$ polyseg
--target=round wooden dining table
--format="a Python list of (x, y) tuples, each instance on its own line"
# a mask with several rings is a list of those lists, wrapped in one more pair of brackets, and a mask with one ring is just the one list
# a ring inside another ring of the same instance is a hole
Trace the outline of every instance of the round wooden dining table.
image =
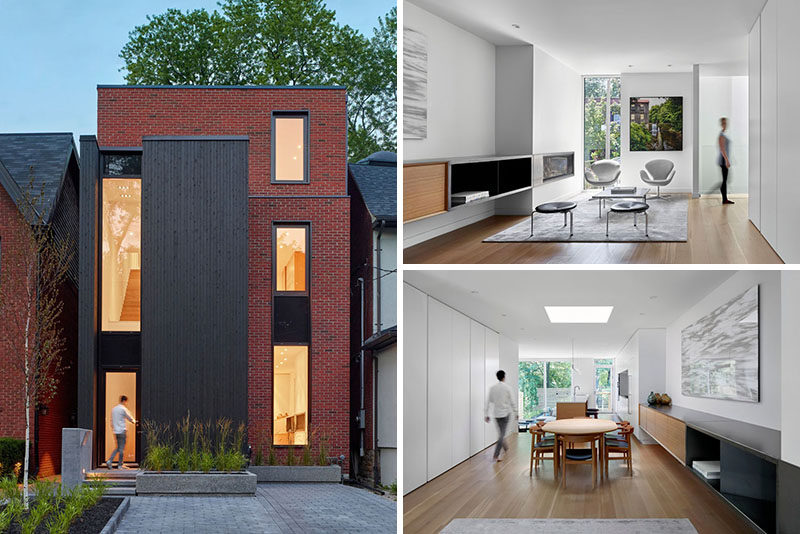
[(559, 435), (600, 435), (600, 448), (599, 452), (600, 456), (600, 471), (601, 479), (604, 475), (603, 468), (604, 463), (603, 458), (605, 441), (602, 436), (603, 434), (617, 430), (617, 424), (613, 421), (586, 417), (582, 418), (563, 419), (549, 422), (543, 425), (542, 429), (546, 432), (555, 434), (554, 463), (554, 478), (557, 478), (559, 470)]

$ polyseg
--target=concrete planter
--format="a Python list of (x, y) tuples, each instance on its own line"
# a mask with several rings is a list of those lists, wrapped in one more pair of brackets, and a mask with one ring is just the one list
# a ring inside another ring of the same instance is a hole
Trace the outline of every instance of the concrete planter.
[(136, 495), (167, 495), (171, 494), (194, 495), (254, 495), (257, 487), (257, 482), (255, 474), (244, 471), (228, 473), (222, 472), (212, 472), (208, 473), (196, 472), (152, 472), (148, 471), (140, 473), (136, 476)]
[(258, 482), (326, 482), (337, 483), (341, 482), (341, 467), (337, 465), (329, 466), (248, 466), (248, 471), (255, 474)]

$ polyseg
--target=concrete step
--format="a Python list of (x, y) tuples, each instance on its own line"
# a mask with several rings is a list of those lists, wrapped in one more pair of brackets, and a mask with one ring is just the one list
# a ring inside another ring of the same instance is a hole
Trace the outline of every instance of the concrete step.
[(121, 479), (135, 479), (136, 475), (140, 472), (138, 469), (115, 469), (111, 470), (105, 469), (96, 469), (88, 472), (84, 475), (87, 480), (98, 480)]
[(92, 480), (85, 480), (84, 483), (95, 482), (99, 482), (106, 486), (111, 487), (135, 487), (136, 483), (135, 479), (96, 479)]
[(135, 487), (128, 487), (110, 486), (105, 490), (104, 495), (109, 496), (136, 496), (136, 491)]

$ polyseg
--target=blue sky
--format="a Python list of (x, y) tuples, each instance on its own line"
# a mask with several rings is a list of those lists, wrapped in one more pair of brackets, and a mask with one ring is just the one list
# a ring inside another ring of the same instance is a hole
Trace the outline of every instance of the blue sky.
[[(0, 0), (0, 132), (71, 132), (76, 136), (96, 133), (96, 84), (124, 84), (120, 51), (127, 41), (128, 32), (136, 26), (146, 23), (147, 14), (158, 14), (173, 6), (182, 10), (200, 8), (212, 10), (217, 7), (217, 0), (132, 0)], [(396, 0), (326, 0), (327, 7), (336, 11), (338, 22), (349, 25), (369, 36), (378, 19), (396, 4)]]

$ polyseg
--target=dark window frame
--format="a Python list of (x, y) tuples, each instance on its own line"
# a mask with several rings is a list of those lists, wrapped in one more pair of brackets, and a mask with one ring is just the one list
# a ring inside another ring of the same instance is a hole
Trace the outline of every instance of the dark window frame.
[(306, 441), (310, 441), (310, 429), (312, 422), (311, 414), (312, 400), (312, 354), (311, 341), (305, 343), (286, 342), (276, 343), (273, 341), (271, 347), (272, 356), (270, 374), (271, 378), (271, 390), (272, 402), (270, 408), (270, 430), (272, 437), (272, 446), (276, 448), (305, 447), (305, 445), (301, 444), (284, 445), (275, 443), (275, 421), (274, 417), (275, 403), (275, 351), (276, 347), (282, 347), (286, 346), (297, 347), (306, 347), (307, 351), (307, 399), (306, 422)]
[[(272, 290), (271, 307), (273, 315), (271, 319), (273, 334), (275, 322), (275, 296), (286, 296), (305, 297), (308, 304), (308, 340), (304, 342), (290, 342), (286, 341), (276, 342), (272, 334), (271, 349), (272, 354), (270, 374), (271, 378), (271, 393), (273, 400), (270, 407), (270, 431), (272, 435), (272, 445), (277, 448), (301, 447), (305, 445), (275, 445), (274, 424), (275, 375), (274, 369), (275, 361), (275, 348), (279, 346), (303, 346), (307, 348), (307, 393), (307, 401), (306, 424), (307, 440), (310, 439), (310, 430), (312, 422), (311, 414), (313, 393), (312, 350), (313, 329), (311, 313), (311, 264), (312, 224), (311, 220), (299, 220), (293, 221), (279, 220), (272, 222), (271, 237)], [(305, 291), (277, 291), (276, 265), (277, 245), (277, 230), (284, 227), (303, 227), (306, 231), (306, 276)]]
[[(271, 111), (271, 124), (270, 137), (271, 141), (270, 154), (270, 180), (271, 184), (306, 184), (310, 183), (309, 173), (310, 159), (309, 141), (310, 119), (310, 114), (308, 110), (302, 110), (288, 111)], [(304, 141), (303, 154), (303, 180), (278, 180), (275, 175), (276, 171), (276, 120), (282, 118), (303, 118), (303, 137)]]
[(133, 332), (129, 331), (103, 330), (102, 325), (103, 302), (102, 301), (102, 285), (103, 281), (102, 270), (102, 261), (103, 203), (103, 188), (104, 180), (109, 179), (142, 179), (142, 175), (127, 175), (123, 176), (107, 175), (103, 172), (105, 169), (105, 157), (108, 155), (127, 155), (136, 154), (143, 155), (143, 149), (138, 147), (129, 148), (100, 150), (99, 155), (100, 171), (98, 174), (98, 189), (97, 193), (98, 199), (96, 218), (98, 235), (97, 244), (96, 243), (98, 264), (97, 280), (95, 289), (96, 293), (96, 305), (97, 309), (96, 322), (96, 331), (98, 335), (106, 334), (110, 333), (115, 334), (127, 334), (136, 333), (141, 334), (141, 313), (139, 323), (139, 330)]
[[(137, 178), (141, 179), (142, 175), (141, 169), (143, 156), (143, 149), (128, 149), (124, 150), (116, 149), (106, 150), (101, 152), (101, 158), (100, 175), (101, 179), (112, 178)], [(139, 166), (140, 170), (140, 174), (124, 174), (114, 175), (106, 173), (106, 158), (109, 156), (137, 156), (140, 158), (140, 162)]]
[[(310, 296), (311, 266), (311, 221), (300, 221), (278, 222), (274, 221), (272, 225), (272, 252), (271, 256), (272, 270), (272, 289), (273, 295), (284, 296)], [(303, 291), (294, 290), (290, 291), (277, 289), (278, 278), (277, 275), (277, 232), (279, 228), (303, 228), (306, 230), (305, 255), (305, 282)]]

